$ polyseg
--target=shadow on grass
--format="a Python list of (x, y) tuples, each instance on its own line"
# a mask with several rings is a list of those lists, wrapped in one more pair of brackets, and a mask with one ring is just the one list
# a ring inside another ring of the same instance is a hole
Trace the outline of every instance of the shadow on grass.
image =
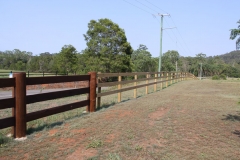
[(112, 102), (110, 103), (106, 103), (101, 105), (100, 107), (96, 108), (96, 111), (99, 111), (103, 109), (106, 109), (116, 104), (116, 102)]
[(230, 114), (226, 115), (222, 115), (226, 117), (225, 118), (221, 120), (235, 121), (240, 121), (240, 112), (236, 112), (238, 113), (235, 115)]
[(44, 124), (39, 125), (36, 127), (31, 127), (27, 129), (27, 135), (29, 135), (35, 132), (42, 131), (42, 130), (54, 128), (55, 126), (59, 126), (63, 124), (65, 121), (70, 120), (76, 118), (82, 117), (86, 115), (87, 114), (89, 113), (82, 113), (80, 114), (75, 115), (67, 116), (69, 117), (62, 119), (64, 120), (60, 120), (57, 122), (47, 122)]
[(233, 132), (232, 133), (236, 135), (240, 138), (240, 131), (236, 130)]
[(0, 133), (0, 148), (3, 147), (4, 147), (4, 145), (11, 141), (12, 141), (13, 138), (12, 137), (8, 137)]
[(63, 123), (63, 121), (59, 122), (55, 122), (50, 124), (46, 124), (40, 125), (36, 127), (32, 127), (27, 129), (27, 135), (29, 135), (35, 132), (41, 131), (45, 129), (50, 129), (56, 126), (62, 125)]

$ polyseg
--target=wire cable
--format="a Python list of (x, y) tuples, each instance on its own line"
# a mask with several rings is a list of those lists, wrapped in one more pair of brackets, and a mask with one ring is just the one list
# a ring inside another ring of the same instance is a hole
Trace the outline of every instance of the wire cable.
[(150, 4), (161, 10), (166, 13), (169, 13), (165, 11), (152, 3), (147, 0), (144, 1), (146, 1)]
[[(187, 50), (188, 53), (189, 51), (190, 55), (192, 53), (190, 49), (188, 47), (181, 34), (180, 31), (179, 31), (177, 26), (172, 17), (170, 16), (171, 19), (173, 23), (177, 28), (176, 28), (178, 32), (178, 33), (180, 36), (180, 37), (182, 40), (185, 46), (186, 46), (186, 50), (184, 48), (185, 52)], [(168, 12), (162, 9), (156, 5), (152, 3), (147, 0), (144, 0), (153, 6), (157, 8), (166, 13), (168, 13)], [(176, 34), (172, 31), (174, 35)], [(175, 35), (176, 39), (177, 39), (177, 38)]]
[(150, 14), (156, 16), (150, 12), (139, 7), (125, 0), (122, 1), (126, 1), (124, 2), (131, 4), (133, 6), (146, 12)]
[(151, 10), (152, 10), (157, 13), (158, 11), (155, 10), (146, 5), (141, 2), (138, 1), (138, 0), (134, 0), (146, 7), (150, 9)]
[[(182, 37), (182, 34), (181, 36), (179, 29), (178, 31), (178, 27), (177, 30), (179, 34), (186, 46), (189, 52), (190, 51), (190, 54), (191, 52), (192, 54), (191, 50), (190, 50), (189, 49), (187, 45), (186, 44), (186, 43)], [(176, 25), (172, 17), (170, 17), (174, 25)]]
[[(181, 44), (181, 40), (180, 42), (176, 35), (174, 31), (172, 30), (171, 30), (176, 39), (179, 43), (182, 49), (186, 52), (187, 51), (188, 52), (185, 48), (184, 46), (183, 48), (182, 42)], [(164, 22), (166, 22), (169, 27), (169, 24), (167, 20)]]

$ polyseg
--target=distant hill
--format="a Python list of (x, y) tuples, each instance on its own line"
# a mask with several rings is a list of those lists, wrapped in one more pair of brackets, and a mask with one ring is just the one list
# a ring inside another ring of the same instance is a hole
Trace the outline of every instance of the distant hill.
[(235, 64), (239, 64), (240, 66), (240, 50), (236, 51), (234, 51), (221, 55), (219, 55), (220, 58), (224, 60), (225, 63), (233, 65)]

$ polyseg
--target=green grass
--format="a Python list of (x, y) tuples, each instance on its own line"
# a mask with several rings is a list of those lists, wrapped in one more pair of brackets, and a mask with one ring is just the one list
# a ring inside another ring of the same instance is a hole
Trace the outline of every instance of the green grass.
[[(11, 71), (14, 72), (26, 72), (26, 75), (28, 75), (28, 73), (25, 71), (11, 70), (6, 70), (0, 69), (0, 78), (8, 78), (9, 74)], [(39, 73), (29, 72), (29, 75), (31, 77), (42, 77), (43, 75), (43, 73)], [(44, 76), (53, 76), (56, 74), (54, 73), (44, 73)]]
[[(71, 159), (75, 158), (80, 159), (107, 159), (111, 160), (128, 159), (227, 159), (240, 159), (239, 151), (240, 145), (239, 141), (240, 135), (239, 127), (240, 117), (238, 101), (239, 101), (239, 82), (235, 82), (205, 80), (201, 81), (186, 81), (169, 87), (159, 92), (143, 96), (136, 100), (126, 101), (133, 98), (133, 91), (125, 91), (122, 96), (124, 103), (119, 103), (105, 110), (101, 109), (96, 112), (66, 119), (61, 123), (50, 123), (46, 122), (49, 126), (42, 130), (37, 131), (28, 135), (28, 139), (22, 142), (10, 141), (4, 144), (0, 149), (0, 158), (13, 159)], [(112, 104), (117, 98), (116, 93), (113, 97), (103, 100), (105, 104), (109, 103)], [(145, 95), (145, 88), (138, 89), (139, 95)], [(58, 103), (65, 103), (66, 99)], [(149, 89), (153, 89), (152, 85)]]

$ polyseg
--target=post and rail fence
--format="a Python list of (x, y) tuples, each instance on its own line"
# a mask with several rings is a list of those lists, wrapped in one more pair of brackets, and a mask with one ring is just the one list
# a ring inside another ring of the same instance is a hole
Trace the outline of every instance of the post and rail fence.
[[(71, 73), (67, 72), (63, 73), (57, 71), (52, 73), (43, 71), (41, 72), (34, 72), (26, 71), (26, 77), (38, 77), (53, 76), (57, 76), (72, 75), (76, 75), (76, 72)], [(9, 76), (9, 72), (12, 73), (15, 71), (9, 71), (1, 72), (0, 70), (0, 78), (5, 78)]]
[[(189, 79), (197, 79), (194, 75), (184, 72), (146, 72), (124, 73), (102, 73), (90, 72), (86, 75), (59, 76), (39, 77), (26, 77), (26, 72), (17, 72), (13, 74), (13, 78), (0, 78), (0, 88), (8, 87), (12, 87), (12, 98), (0, 99), (0, 109), (12, 108), (12, 117), (0, 119), (0, 129), (12, 127), (12, 134), (14, 138), (18, 138), (25, 137), (27, 128), (27, 122), (31, 121), (48, 116), (67, 111), (87, 106), (86, 107), (86, 112), (94, 112), (96, 109), (96, 98), (97, 100), (97, 107), (100, 107), (101, 103), (101, 97), (109, 95), (118, 93), (118, 102), (121, 102), (121, 92), (133, 90), (133, 95), (135, 99), (137, 96), (137, 88), (146, 87), (146, 94), (148, 94), (148, 85), (154, 85), (154, 91), (157, 91), (157, 84), (160, 83), (160, 89), (163, 89), (163, 84), (164, 82), (166, 87), (170, 84)], [(75, 81), (87, 81), (89, 85), (83, 88), (78, 88), (59, 91), (35, 94), (33, 95), (26, 95), (26, 85), (52, 84), (50, 83), (77, 82)], [(72, 103), (55, 107), (29, 113), (27, 113), (26, 105), (32, 103), (50, 100), (78, 95), (82, 95), (83, 94), (88, 94), (87, 100)], [(101, 82), (101, 78), (105, 77), (117, 77), (119, 81), (115, 82)], [(117, 90), (105, 92), (101, 92), (101, 87), (109, 87), (111, 86), (116, 86), (119, 88)], [(121, 85), (133, 83), (133, 86), (123, 88)], [(123, 76), (130, 76), (133, 80), (123, 80)], [(145, 80), (146, 84), (141, 84), (137, 85), (138, 82), (144, 82)], [(147, 78), (138, 79), (138, 77), (143, 76)], [(148, 82), (154, 79), (154, 82)]]
[[(97, 107), (101, 107), (101, 97), (113, 94), (118, 94), (118, 102), (121, 102), (121, 92), (127, 91), (129, 90), (133, 90), (133, 97), (137, 99), (137, 88), (147, 87), (146, 88), (146, 94), (150, 93), (148, 92), (148, 86), (153, 85), (154, 85), (154, 92), (158, 91), (157, 90), (157, 84), (160, 83), (160, 90), (163, 89), (163, 83), (165, 83), (165, 87), (167, 87), (171, 84), (181, 81), (189, 79), (197, 79), (193, 74), (186, 72), (143, 72), (123, 73), (100, 73), (99, 71), (98, 75), (97, 92), (96, 98), (97, 96)], [(101, 82), (102, 80), (100, 79), (108, 77), (106, 78), (113, 77), (114, 77), (118, 79), (118, 81), (114, 82)], [(111, 87), (113, 86), (117, 86), (117, 90), (116, 90), (109, 91), (101, 93), (102, 87)], [(123, 77), (127, 77), (132, 77), (133, 80), (128, 80), (122, 81)], [(123, 86), (125, 84), (132, 84), (134, 85), (130, 87), (126, 87), (122, 88), (122, 84)], [(138, 79), (138, 76), (147, 77)], [(139, 83), (144, 82), (146, 83), (137, 85), (138, 81)], [(154, 80), (155, 81), (150, 83), (148, 82), (152, 80)]]

